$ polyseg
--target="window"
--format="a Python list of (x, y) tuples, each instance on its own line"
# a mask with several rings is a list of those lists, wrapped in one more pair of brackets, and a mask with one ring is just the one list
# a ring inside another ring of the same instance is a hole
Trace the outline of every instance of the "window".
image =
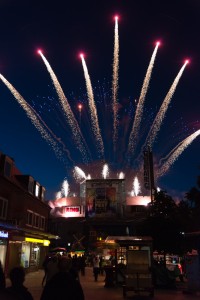
[(45, 188), (41, 186), (41, 200), (44, 200), (45, 194)]
[(3, 198), (0, 198), (0, 219), (5, 219), (7, 218), (7, 214), (8, 200)]
[(40, 227), (41, 229), (45, 229), (45, 219), (42, 215), (40, 219)]
[(33, 224), (33, 212), (31, 211), (27, 211), (27, 225), (28, 225), (32, 226)]
[(33, 211), (28, 210), (27, 213), (27, 225), (32, 227), (39, 228), (44, 230), (45, 228), (45, 217), (33, 212)]
[(33, 178), (29, 177), (28, 190), (32, 195), (33, 193), (34, 186), (34, 182)]
[(37, 214), (35, 214), (35, 222), (34, 226), (37, 228), (39, 228), (39, 215)]
[(35, 196), (38, 197), (39, 197), (40, 185), (36, 183), (35, 188)]

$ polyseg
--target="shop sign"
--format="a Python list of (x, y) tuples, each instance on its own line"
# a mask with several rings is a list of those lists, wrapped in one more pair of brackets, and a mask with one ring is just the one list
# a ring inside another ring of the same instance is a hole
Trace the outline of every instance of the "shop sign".
[(0, 229), (0, 238), (8, 238), (8, 232), (2, 231)]

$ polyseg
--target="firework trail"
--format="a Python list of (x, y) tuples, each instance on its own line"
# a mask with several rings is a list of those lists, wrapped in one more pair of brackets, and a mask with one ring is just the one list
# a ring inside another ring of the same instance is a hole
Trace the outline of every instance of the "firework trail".
[(131, 133), (130, 134), (128, 148), (128, 153), (129, 155), (133, 155), (138, 137), (140, 127), (141, 119), (142, 121), (143, 108), (146, 95), (148, 89), (155, 60), (157, 52), (159, 46), (159, 42), (157, 42), (150, 61), (146, 74), (143, 84), (139, 100), (137, 106)]
[(157, 114), (151, 127), (147, 137), (146, 140), (145, 144), (152, 148), (152, 145), (155, 140), (157, 134), (160, 129), (161, 124), (164, 118), (165, 114), (167, 110), (173, 95), (175, 91), (179, 81), (188, 62), (189, 61), (186, 61), (179, 72), (174, 81), (163, 102), (158, 113)]
[(73, 134), (72, 135), (76, 144), (82, 155), (85, 162), (88, 162), (88, 157), (87, 152), (83, 144), (83, 141), (85, 145), (86, 145), (85, 141), (83, 137), (78, 124), (75, 118), (70, 106), (57, 78), (51, 67), (49, 63), (41, 51), (38, 51), (49, 73), (57, 93), (64, 113), (67, 118), (69, 124), (71, 128)]
[(95, 139), (96, 137), (97, 143), (98, 151), (102, 159), (104, 156), (104, 148), (103, 141), (101, 136), (101, 132), (99, 126), (97, 111), (94, 99), (94, 96), (91, 82), (87, 67), (83, 54), (80, 55), (82, 61), (82, 65), (83, 67), (86, 85), (88, 98), (89, 103), (89, 107), (91, 116), (92, 129), (94, 133)]
[(54, 133), (47, 125), (37, 112), (27, 103), (27, 104), (32, 111), (36, 116), (42, 124), (49, 132), (54, 139), (60, 144), (62, 145), (62, 151), (66, 153), (65, 154), (67, 153), (67, 156), (70, 161), (74, 164), (75, 164), (75, 162), (72, 158), (69, 151), (66, 147), (66, 146), (62, 140), (60, 139), (62, 138), (57, 137)]
[(114, 40), (114, 46), (113, 65), (113, 75), (112, 88), (113, 108), (113, 120), (114, 118), (113, 125), (113, 137), (114, 153), (116, 150), (116, 143), (118, 135), (117, 131), (118, 127), (118, 102), (117, 98), (118, 94), (118, 81), (119, 61), (119, 43), (118, 24), (118, 18), (116, 15), (115, 20)]
[[(44, 126), (49, 130), (48, 126), (42, 120), (43, 126), (40, 121), (41, 119), (38, 115), (34, 110), (25, 100), (19, 93), (12, 85), (12, 84), (8, 82), (6, 78), (1, 74), (0, 73), (0, 78), (10, 91), (21, 106), (25, 111), (27, 115), (31, 120), (31, 121), (40, 133), (42, 137), (43, 138), (47, 141), (49, 145), (51, 145), (57, 157), (63, 160), (62, 158), (63, 154), (62, 153), (58, 147), (56, 142), (54, 141), (50, 135), (46, 130), (44, 127)], [(67, 157), (72, 161), (70, 157), (71, 156)], [(51, 131), (50, 132), (53, 134)]]
[[(193, 141), (195, 139), (200, 135), (200, 129), (198, 130), (185, 139), (169, 153), (171, 153), (171, 155), (167, 155), (167, 160), (161, 167), (158, 171), (157, 173), (157, 177), (160, 177), (164, 175), (168, 171), (171, 166), (178, 158), (182, 153)], [(161, 159), (164, 160), (165, 158)]]

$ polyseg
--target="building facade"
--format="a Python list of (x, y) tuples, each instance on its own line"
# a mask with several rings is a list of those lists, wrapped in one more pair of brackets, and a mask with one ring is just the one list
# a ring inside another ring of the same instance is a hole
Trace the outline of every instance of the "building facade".
[(41, 267), (45, 256), (48, 253), (49, 249), (50, 240), (56, 238), (56, 236), (48, 232), (48, 223), (50, 211), (50, 207), (45, 200), (45, 188), (30, 175), (24, 175), (16, 168), (14, 160), (10, 157), (0, 152), (0, 259), (6, 274), (15, 266), (20, 265), (24, 267), (28, 271), (36, 270)]

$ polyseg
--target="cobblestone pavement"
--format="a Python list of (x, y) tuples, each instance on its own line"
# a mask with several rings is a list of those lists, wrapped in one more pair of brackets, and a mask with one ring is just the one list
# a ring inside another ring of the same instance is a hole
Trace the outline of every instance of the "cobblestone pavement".
[[(93, 275), (92, 268), (87, 267), (85, 276), (80, 276), (80, 281), (84, 291), (85, 299), (86, 300), (123, 300), (122, 287), (118, 287), (108, 288), (104, 287), (105, 281), (104, 283), (105, 276), (99, 275), (98, 281), (95, 283)], [(153, 299), (156, 300), (169, 300), (169, 298), (173, 297), (173, 300), (191, 300), (200, 299), (200, 294), (184, 294), (183, 291), (187, 286), (178, 284), (176, 290), (155, 290), (155, 295)], [(43, 288), (41, 282), (42, 284), (42, 279), (44, 274), (43, 269), (35, 272), (29, 273), (26, 275), (26, 279), (24, 284), (29, 290), (33, 296), (34, 300), (40, 300), (41, 293)], [(144, 294), (139, 296), (131, 292), (127, 292), (127, 299), (135, 299), (133, 300), (142, 299), (151, 299), (148, 294)], [(7, 286), (10, 286), (10, 281), (11, 280), (7, 279)]]

